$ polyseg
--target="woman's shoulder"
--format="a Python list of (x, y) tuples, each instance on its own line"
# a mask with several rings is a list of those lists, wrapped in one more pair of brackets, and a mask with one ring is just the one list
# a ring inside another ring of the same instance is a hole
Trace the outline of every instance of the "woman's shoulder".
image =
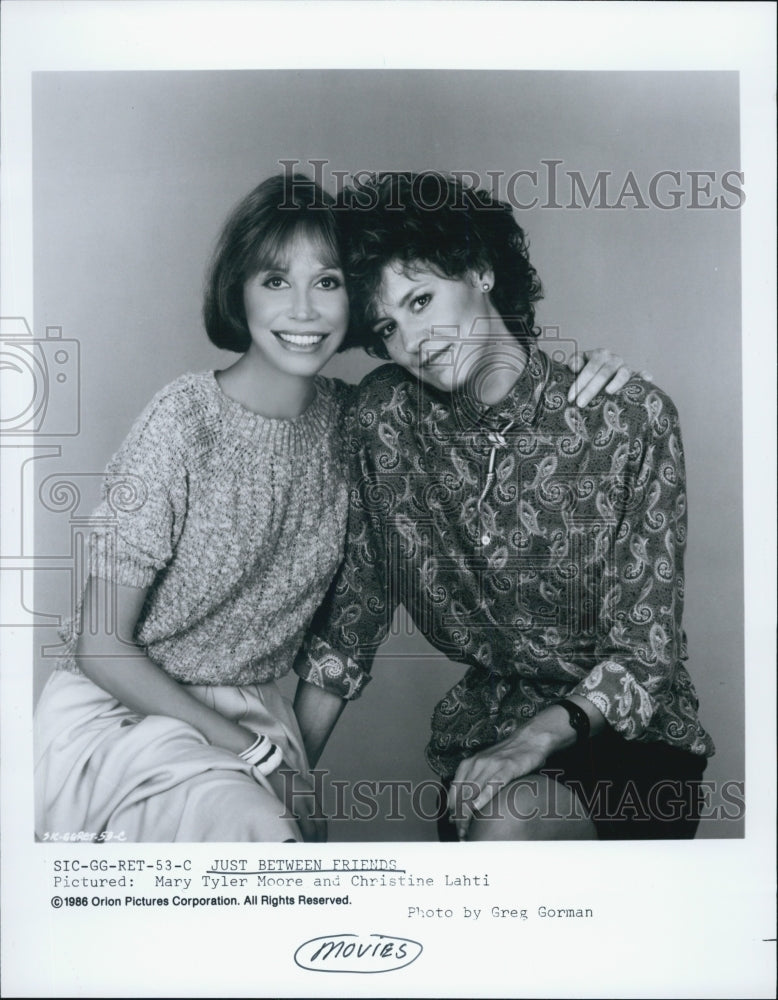
[(218, 407), (217, 388), (213, 371), (182, 374), (157, 391), (144, 408), (132, 427), (129, 437), (138, 436), (164, 441), (188, 442), (197, 428), (213, 426)]
[(361, 393), (391, 391), (391, 387), (413, 383), (417, 380), (397, 364), (387, 362), (373, 369), (364, 376), (358, 387)]
[(148, 407), (154, 409), (162, 409), (188, 411), (199, 406), (215, 406), (218, 388), (213, 370), (207, 370), (198, 372), (188, 372), (180, 375), (164, 386), (152, 397)]
[(319, 375), (316, 378), (317, 385), (322, 396), (339, 406), (350, 405), (356, 397), (358, 386), (347, 382), (342, 379), (333, 377), (327, 377)]
[(316, 377), (319, 400), (319, 407), (325, 414), (323, 429), (327, 429), (330, 433), (345, 434), (353, 418), (358, 391), (358, 387), (339, 378), (320, 376)]
[(419, 381), (397, 364), (387, 363), (371, 371), (362, 379), (357, 391), (355, 413), (362, 433), (384, 433), (388, 427), (398, 433), (404, 433), (416, 426), (419, 410)]
[(679, 425), (679, 417), (677, 408), (671, 396), (661, 387), (639, 374), (634, 374), (618, 392), (611, 394), (601, 393), (600, 411), (606, 423), (612, 422), (614, 414), (626, 425), (633, 437), (642, 437), (648, 433), (661, 437)]
[[(603, 423), (614, 428), (619, 428), (633, 436), (640, 436), (649, 431), (662, 435), (670, 428), (678, 426), (679, 418), (677, 407), (667, 391), (650, 379), (636, 373), (615, 394), (602, 390), (584, 407), (579, 412), (590, 429)], [(563, 409), (567, 404), (567, 394), (576, 376), (564, 362), (544, 356), (549, 371), (545, 386), (546, 401), (552, 410), (556, 408), (554, 396), (561, 400)]]
[(418, 381), (401, 367), (392, 363), (387, 363), (376, 368), (366, 374), (357, 388), (356, 401), (360, 409), (367, 408), (392, 406), (399, 398), (406, 399), (413, 393), (418, 385)]

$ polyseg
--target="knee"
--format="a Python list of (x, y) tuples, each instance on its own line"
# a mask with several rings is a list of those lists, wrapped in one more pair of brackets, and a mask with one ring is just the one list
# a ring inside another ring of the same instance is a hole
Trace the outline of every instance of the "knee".
[(596, 839), (597, 835), (594, 826), (574, 792), (565, 786), (542, 774), (532, 774), (506, 785), (483, 810), (475, 815), (469, 827), (467, 839), (471, 841), (504, 840), (575, 840)]

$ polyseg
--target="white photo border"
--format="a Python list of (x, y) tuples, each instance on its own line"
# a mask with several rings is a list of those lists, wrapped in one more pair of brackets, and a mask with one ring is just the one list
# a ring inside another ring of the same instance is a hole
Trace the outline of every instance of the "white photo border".
[[(272, 920), (211, 911), (166, 913), (164, 923), (141, 911), (68, 913), (52, 909), (49, 862), (32, 840), (31, 725), (31, 631), (0, 628), (2, 647), (2, 880), (4, 993), (17, 996), (230, 996), (457, 996), (771, 996), (774, 987), (775, 793), (775, 443), (774, 436), (775, 368), (775, 7), (767, 4), (427, 3), (187, 2), (48, 3), (7, 0), (2, 9), (2, 316), (33, 316), (32, 229), (31, 73), (42, 70), (348, 68), (735, 70), (740, 74), (742, 158), (749, 196), (742, 209), (744, 518), (746, 641), (746, 784), (751, 791), (745, 839), (667, 845), (612, 844), (607, 872), (592, 871), (579, 845), (537, 844), (532, 873), (521, 874), (526, 895), (538, 898), (545, 884), (537, 872), (554, 871), (553, 887), (608, 911), (594, 929), (564, 927), (551, 934), (506, 924), (489, 928), (432, 918), (407, 933), (424, 941), (424, 959), (387, 976), (314, 975), (289, 960), (297, 945), (320, 930), (320, 921), (272, 909)], [(430, 871), (463, 867), (443, 846), (371, 844), (353, 854), (399, 858)], [(166, 845), (164, 849), (130, 848), (127, 858), (194, 859), (195, 865), (209, 865), (215, 848), (198, 844), (184, 852)], [(326, 930), (393, 932), (380, 922), (383, 897), (376, 896), (372, 922), (335, 915)], [(471, 851), (467, 868), (508, 866), (510, 845), (497, 845), (486, 852)], [(513, 882), (494, 895), (495, 903), (514, 905)], [(19, 500), (4, 484), (3, 511), (12, 510)], [(253, 852), (223, 850), (225, 860)], [(515, 40), (532, 36), (526, 52)]]

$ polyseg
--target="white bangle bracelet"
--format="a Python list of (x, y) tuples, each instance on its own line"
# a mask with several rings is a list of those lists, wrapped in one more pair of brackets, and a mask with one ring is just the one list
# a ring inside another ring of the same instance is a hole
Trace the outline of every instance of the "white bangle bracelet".
[(263, 757), (269, 748), (267, 745), (271, 742), (263, 735), (257, 735), (255, 741), (248, 747), (238, 754), (239, 757), (245, 761), (253, 764), (255, 760)]
[(278, 767), (282, 759), (282, 754), (279, 748), (267, 737), (263, 735), (258, 735), (254, 743), (244, 750), (238, 756), (247, 763), (258, 770), (260, 774), (270, 774)]
[(270, 744), (271, 748), (267, 756), (262, 760), (253, 764), (254, 769), (264, 776), (271, 774), (279, 767), (283, 759), (283, 755), (281, 750), (276, 744)]

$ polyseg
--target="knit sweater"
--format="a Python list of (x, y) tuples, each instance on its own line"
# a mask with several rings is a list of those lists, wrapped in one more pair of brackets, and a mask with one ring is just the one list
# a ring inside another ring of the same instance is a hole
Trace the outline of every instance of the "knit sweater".
[[(314, 402), (295, 420), (268, 419), (252, 412), (222, 393), (213, 372), (183, 375), (159, 392), (144, 411), (107, 467), (102, 500), (92, 519), (89, 571), (92, 575), (127, 586), (150, 588), (133, 637), (146, 654), (170, 675), (183, 683), (222, 685), (263, 683), (288, 673), (306, 629), (342, 558), (347, 506), (347, 473), (341, 449), (342, 415), (350, 394), (347, 384), (316, 377)], [(66, 646), (58, 668), (76, 670), (74, 626), (80, 619), (80, 607), (61, 634)]]

